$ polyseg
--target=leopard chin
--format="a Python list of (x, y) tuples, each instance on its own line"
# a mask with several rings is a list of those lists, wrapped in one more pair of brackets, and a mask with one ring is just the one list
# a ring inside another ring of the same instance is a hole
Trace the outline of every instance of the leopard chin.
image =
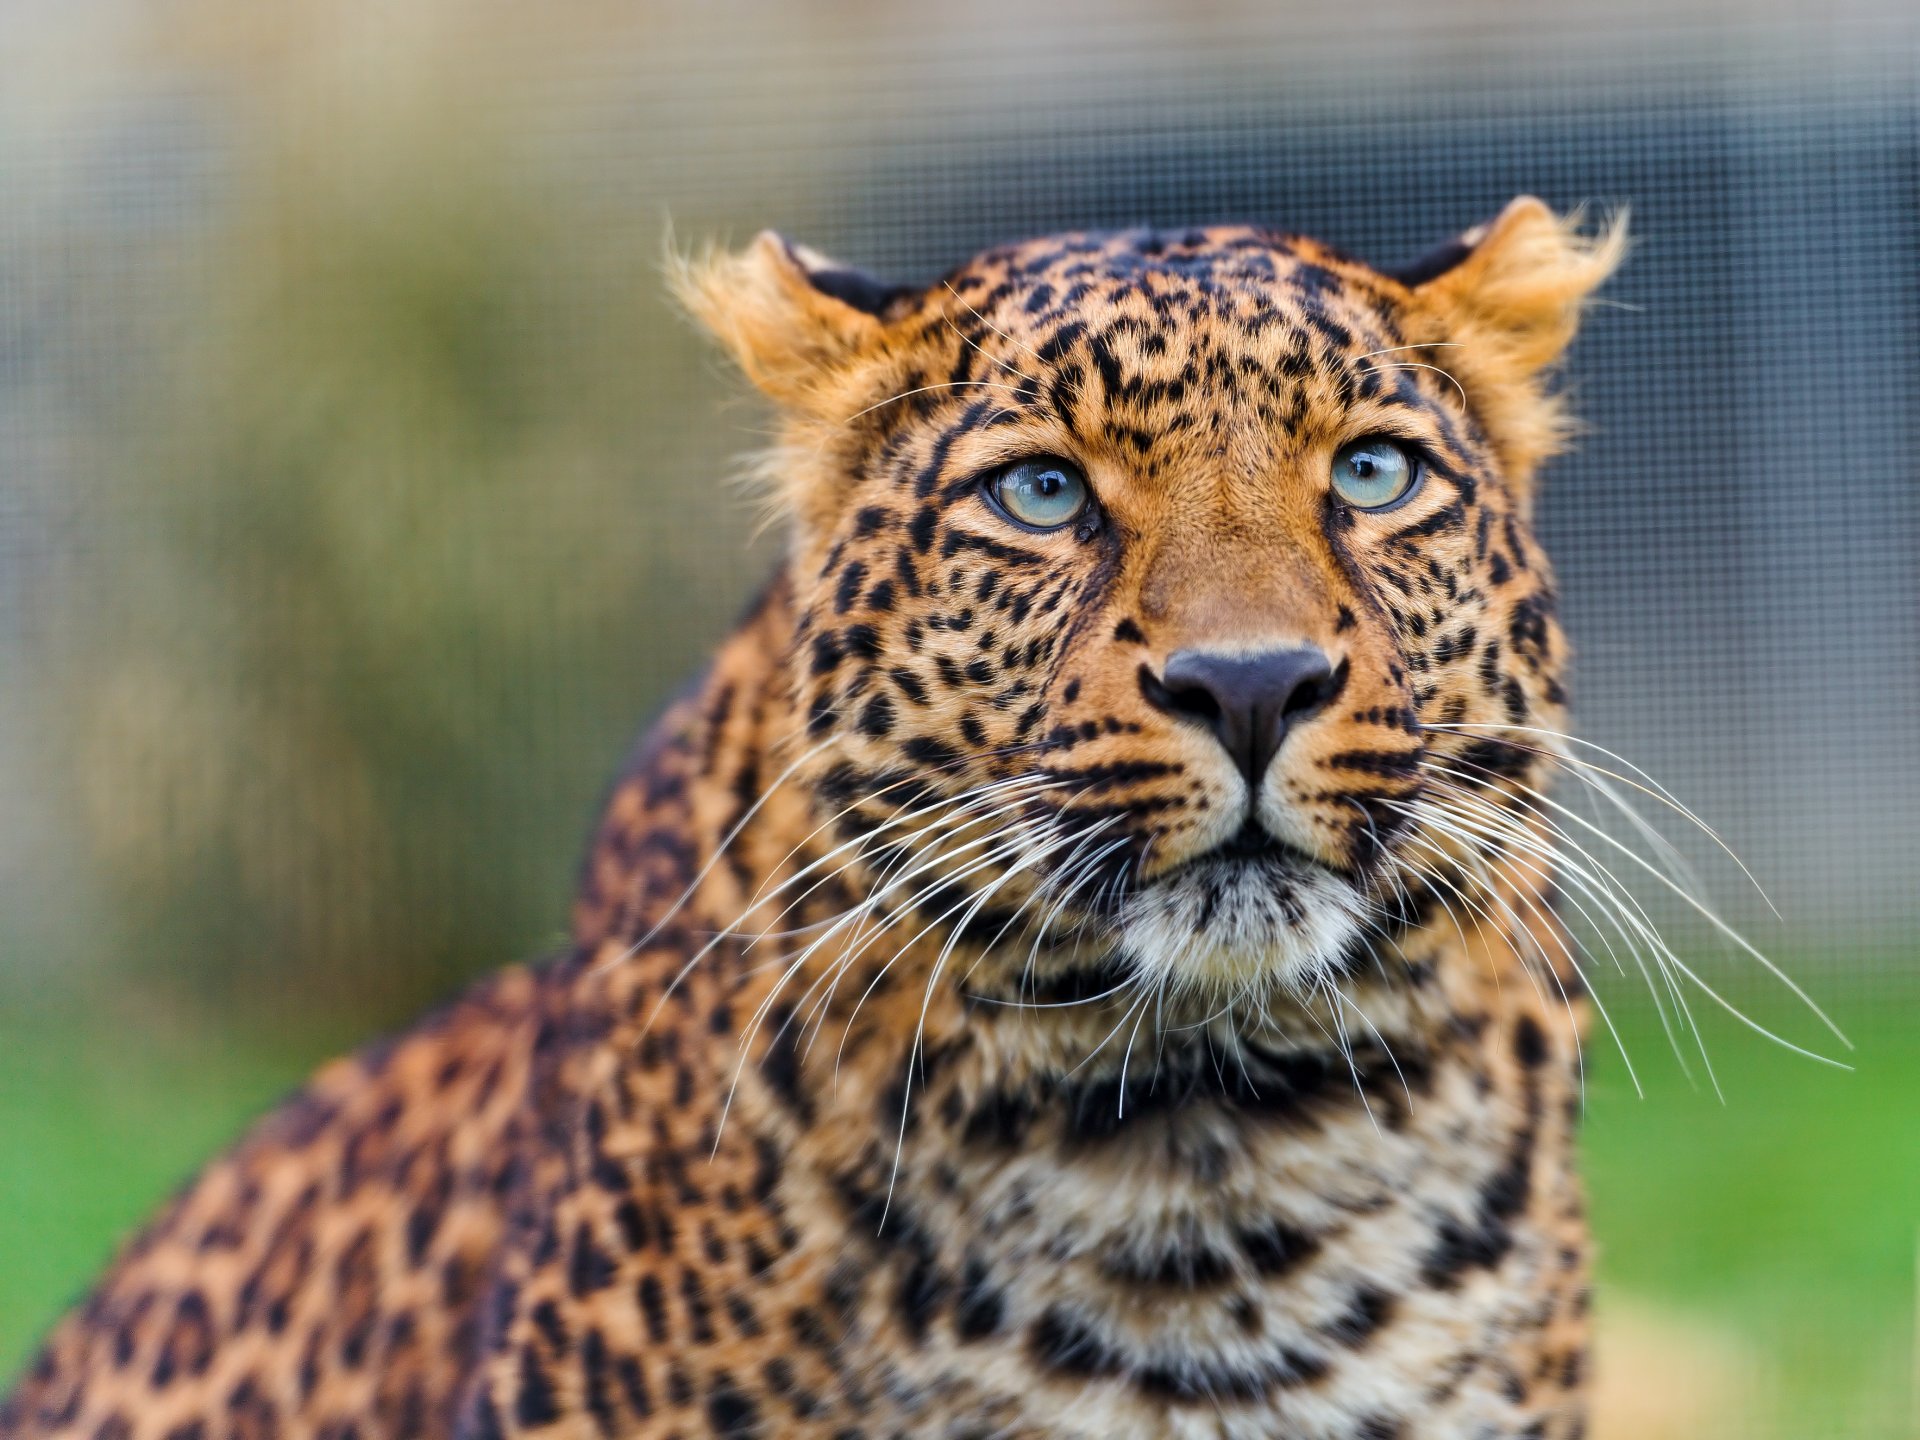
[(1368, 902), (1351, 882), (1323, 866), (1289, 851), (1275, 849), (1249, 855), (1217, 850), (1194, 859), (1126, 896), (1113, 918), (1115, 948), (1143, 983), (1171, 996), (1195, 996), (1221, 1004), (1276, 988), (1306, 997), (1344, 973), (1349, 955), (1361, 941)]

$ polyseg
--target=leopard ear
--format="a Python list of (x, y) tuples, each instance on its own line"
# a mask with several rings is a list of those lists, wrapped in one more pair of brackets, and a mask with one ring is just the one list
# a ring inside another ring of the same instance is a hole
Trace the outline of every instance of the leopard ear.
[(670, 260), (670, 284), (683, 307), (723, 344), (752, 383), (780, 404), (802, 410), (832, 391), (857, 359), (877, 343), (884, 329), (881, 316), (904, 291), (892, 289), (767, 230), (741, 251)]
[(1460, 381), (1515, 481), (1524, 481), (1539, 462), (1562, 447), (1569, 429), (1561, 402), (1546, 389), (1545, 374), (1573, 339), (1585, 301), (1619, 264), (1626, 248), (1625, 215), (1616, 215), (1595, 233), (1584, 231), (1579, 213), (1563, 217), (1532, 196), (1513, 200), (1499, 216), (1398, 276), (1411, 290), (1414, 314), (1424, 317), (1433, 341), (1448, 346), (1443, 366)]

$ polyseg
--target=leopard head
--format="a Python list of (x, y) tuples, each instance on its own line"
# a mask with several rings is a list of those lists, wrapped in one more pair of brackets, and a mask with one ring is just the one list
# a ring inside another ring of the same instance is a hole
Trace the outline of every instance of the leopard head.
[(1219, 997), (1264, 984), (1306, 992), (1340, 972), (1417, 878), (1470, 839), (1472, 807), (1539, 779), (1541, 737), (1563, 724), (1565, 655), (1550, 572), (1530, 524), (1536, 470), (1569, 432), (1550, 372), (1624, 244), (1617, 225), (1593, 236), (1528, 197), (1404, 273), (1380, 272), (1310, 240), (1246, 226), (1056, 236), (988, 251), (926, 288), (887, 288), (774, 235), (680, 268), (679, 294), (778, 408), (777, 439), (760, 468), (791, 529), (787, 568), (797, 619), (787, 666), (801, 772), (828, 827), (868, 869), (866, 883), (940, 924), (986, 934), (1095, 935), (1134, 976), (1175, 992)]

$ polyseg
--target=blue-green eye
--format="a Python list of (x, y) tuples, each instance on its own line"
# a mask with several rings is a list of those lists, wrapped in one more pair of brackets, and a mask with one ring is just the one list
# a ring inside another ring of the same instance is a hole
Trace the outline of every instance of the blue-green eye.
[(1373, 438), (1348, 444), (1335, 455), (1331, 471), (1331, 486), (1342, 502), (1360, 509), (1383, 509), (1403, 499), (1411, 493), (1418, 479), (1419, 467), (1414, 457), (1407, 448), (1391, 440)]
[(986, 489), (995, 505), (1018, 524), (1038, 530), (1053, 530), (1072, 523), (1085, 513), (1091, 501), (1090, 487), (1080, 470), (1068, 462), (1052, 458), (1017, 462), (989, 478)]

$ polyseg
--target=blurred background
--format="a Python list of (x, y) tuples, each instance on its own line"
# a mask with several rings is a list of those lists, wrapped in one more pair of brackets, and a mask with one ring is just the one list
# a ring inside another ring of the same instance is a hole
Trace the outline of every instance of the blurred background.
[[(1905, 0), (1782, 9), (1712, 3), (1082, 6), (885, 4), (733, 5), (17, 0), (0, 10), (0, 1374), (10, 1371), (136, 1219), (308, 1068), (493, 967), (556, 947), (586, 826), (629, 738), (723, 632), (777, 549), (732, 476), (765, 422), (661, 297), (666, 240), (744, 239), (766, 224), (892, 279), (927, 279), (984, 244), (1056, 228), (1249, 219), (1312, 233), (1377, 262), (1404, 261), (1530, 190), (1558, 205), (1632, 206), (1637, 251), (1577, 345), (1572, 380), (1590, 431), (1548, 475), (1544, 519), (1577, 649), (1581, 732), (1657, 775), (1740, 852), (1779, 915), (1699, 831), (1667, 826), (1723, 912), (1833, 1013), (1856, 1047), (1844, 1072), (1789, 1054), (1690, 989), (1714, 1078), (1689, 1038), (1676, 1057), (1639, 974), (1593, 949), (1593, 980), (1615, 1026), (1588, 1047), (1586, 1148), (1601, 1257), (1603, 1432), (1610, 1437), (1919, 1435), (1920, 1139), (1920, 23)], [(1686, 962), (1731, 1005), (1797, 1043), (1842, 1053), (1803, 1006), (1647, 874), (1615, 861)]]

